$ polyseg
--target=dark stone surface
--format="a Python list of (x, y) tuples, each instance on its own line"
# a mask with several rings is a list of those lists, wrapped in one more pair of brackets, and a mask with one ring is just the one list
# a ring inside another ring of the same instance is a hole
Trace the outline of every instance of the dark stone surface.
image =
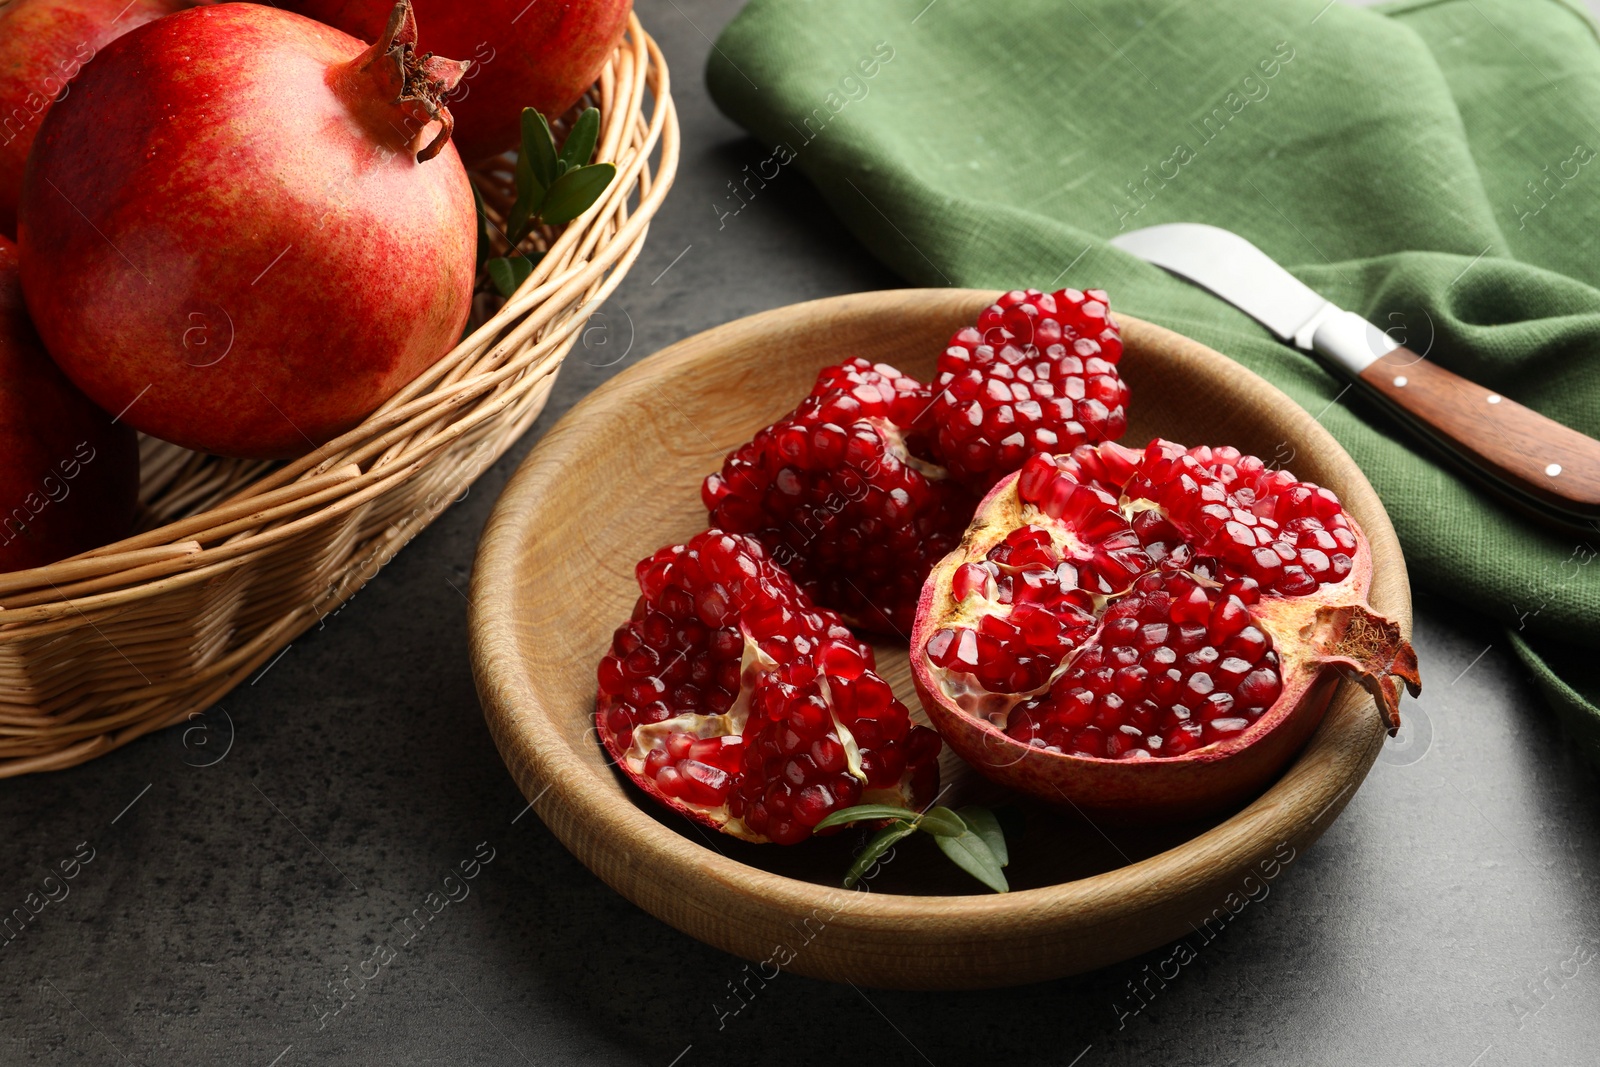
[[(686, 146), (678, 183), (635, 270), (606, 308), (606, 327), (570, 358), (548, 412), (528, 438), (350, 603), (206, 717), (203, 732), (166, 731), (71, 772), (0, 782), (0, 907), (9, 913), (86, 841), (94, 856), (0, 957), (0, 1064), (639, 1064), (651, 1067), (792, 1062), (1081, 1064), (1370, 1063), (1469, 1065), (1594, 1062), (1600, 1034), (1600, 924), (1593, 909), (1600, 866), (1600, 810), (1594, 771), (1577, 760), (1496, 631), (1422, 598), (1416, 632), (1429, 692), (1409, 705), (1411, 744), (1391, 746), (1334, 828), (1231, 922), (1140, 1007), (1128, 988), (1173, 955), (1171, 947), (1089, 976), (1007, 991), (941, 995), (864, 991), (783, 975), (718, 1025), (742, 963), (670, 930), (603, 886), (529, 815), (489, 741), (475, 698), (466, 651), (465, 595), (476, 539), (497, 492), (525, 450), (572, 403), (609, 375), (682, 336), (751, 312), (812, 297), (898, 284), (842, 231), (798, 175), (788, 171), (719, 229), (724, 184), (765, 153), (712, 109), (699, 82), (703, 59), (736, 0), (639, 0), (640, 12), (673, 61)], [(447, 871), (480, 851), (493, 858), (410, 944), (391, 926), (443, 887)], [(337, 1016), (330, 986), (357, 972), (382, 941), (395, 953)]]

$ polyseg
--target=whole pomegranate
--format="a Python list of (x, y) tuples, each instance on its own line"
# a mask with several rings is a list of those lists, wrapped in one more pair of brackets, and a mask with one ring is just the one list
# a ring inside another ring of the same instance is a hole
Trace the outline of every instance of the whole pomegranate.
[(35, 324), (55, 360), (90, 397), (140, 430), (194, 449), (234, 456), (272, 458), (299, 454), (347, 430), (454, 346), (468, 317), (475, 269), (475, 208), (467, 176), (448, 140), (452, 119), (441, 101), (465, 66), (418, 51), (416, 22), (403, 0), (373, 46), (302, 16), (248, 3), (197, 7), (145, 25), (108, 45), (45, 119), (28, 164), (18, 222), (24, 290)]
[(793, 844), (807, 839), (827, 815), (861, 802), (918, 807), (932, 799), (937, 788), (939, 739), (929, 728), (912, 724), (907, 710), (875, 670), (873, 651), (850, 634), (834, 612), (815, 606), (755, 540), (711, 529), (681, 545), (668, 546), (637, 564), (641, 596), (600, 664), (596, 722), (600, 740), (617, 765), (646, 792), (686, 816), (748, 841)]
[(1398, 728), (1399, 682), (1418, 692), (1416, 656), (1397, 625), (1367, 609), (1372, 560), (1365, 536), (1332, 493), (1231, 448), (1187, 448), (1158, 439), (1141, 453), (1108, 442), (1059, 456), (1035, 455), (985, 497), (961, 546), (935, 567), (924, 589), (910, 643), (914, 681), (929, 716), (954, 750), (986, 775), (1036, 796), (1118, 821), (1197, 817), (1236, 803), (1258, 790), (1298, 752), (1320, 721), (1341, 670), (1364, 681), (1391, 732)]
[[(523, 107), (534, 107), (552, 120), (567, 110), (597, 78), (626, 28), (632, 0), (485, 0), (469, 4), (454, 0), (415, 0), (418, 17), (426, 31), (429, 46), (445, 54), (470, 59), (474, 66), (446, 99), (458, 122), (455, 141), (463, 158), (472, 163), (517, 147), (520, 142), (520, 117)], [(386, 0), (283, 0), (275, 5), (314, 18), (368, 41), (383, 28), (389, 6)]]
[(10, 241), (0, 237), (0, 453), (6, 460), (0, 467), (0, 572), (40, 566), (118, 539), (129, 532), (135, 512), (139, 483), (139, 456), (135, 432), (95, 406), (65, 378), (41, 346), (25, 311), (19, 278), (17, 249)]
[(27, 155), (44, 117), (54, 101), (67, 94), (70, 81), (106, 44), (136, 27), (189, 6), (185, 0), (16, 0), (0, 4), (0, 235), (15, 236), (16, 214)]
[(757, 538), (817, 602), (839, 612), (852, 625), (901, 636), (909, 631), (922, 584), (931, 566), (956, 545), (977, 498), (956, 483), (930, 458), (932, 393), (926, 385), (888, 365), (856, 359), (822, 370), (810, 395), (795, 410), (728, 455), (721, 470), (705, 480), (701, 494), (714, 526)]

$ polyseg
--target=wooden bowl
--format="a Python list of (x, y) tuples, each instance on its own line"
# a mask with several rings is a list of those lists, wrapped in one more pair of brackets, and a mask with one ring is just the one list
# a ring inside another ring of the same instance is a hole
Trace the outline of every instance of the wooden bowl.
[[(683, 341), (614, 378), (581, 403), (531, 452), (498, 501), (479, 549), (472, 585), (471, 654), (488, 724), (502, 756), (536, 812), (576, 856), (628, 899), (687, 934), (752, 961), (830, 980), (892, 988), (970, 988), (1024, 983), (1094, 969), (1225, 922), (1334, 820), (1368, 770), (1384, 736), (1369, 696), (1342, 681), (1321, 728), (1283, 777), (1240, 811), (1208, 823), (1139, 831), (1094, 826), (1070, 812), (1024, 806), (1026, 829), (1012, 841), (1011, 893), (993, 895), (940, 859), (928, 841), (908, 841), (862, 893), (838, 888), (858, 835), (849, 833), (792, 847), (750, 845), (703, 830), (653, 804), (609, 766), (593, 730), (596, 665), (638, 595), (633, 565), (662, 545), (687, 539), (707, 525), (698, 486), (730, 450), (798, 402), (822, 366), (852, 355), (885, 361), (927, 379), (949, 336), (995, 296), (974, 290), (907, 290), (867, 293), (801, 304), (742, 319)], [(1296, 473), (1334, 489), (1364, 527), (1374, 554), (1373, 607), (1410, 625), (1409, 587), (1399, 545), (1376, 494), (1350, 458), (1317, 422), (1280, 391), (1220, 354), (1164, 329), (1123, 316), (1124, 372), (1133, 392), (1131, 443), (1159, 434), (1188, 443), (1230, 443), (1264, 457), (1291, 458)], [(947, 803), (993, 793), (946, 752)], [(884, 645), (879, 660), (902, 699), (916, 710), (904, 648)]]

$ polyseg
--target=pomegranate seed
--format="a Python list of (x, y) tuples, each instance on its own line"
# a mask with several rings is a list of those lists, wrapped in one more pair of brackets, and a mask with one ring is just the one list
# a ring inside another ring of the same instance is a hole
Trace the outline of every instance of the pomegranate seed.
[(993, 579), (989, 571), (979, 564), (967, 563), (958, 568), (953, 580), (953, 594), (958, 602), (970, 596), (988, 597), (994, 585)]
[(692, 759), (686, 759), (676, 765), (683, 787), (682, 797), (691, 803), (707, 806), (714, 806), (722, 803), (734, 778), (727, 772)]

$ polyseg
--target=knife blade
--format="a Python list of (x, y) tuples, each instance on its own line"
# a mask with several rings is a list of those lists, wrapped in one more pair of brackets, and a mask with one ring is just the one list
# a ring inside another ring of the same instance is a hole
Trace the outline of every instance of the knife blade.
[(1402, 346), (1359, 315), (1342, 309), (1304, 284), (1246, 239), (1222, 228), (1197, 223), (1168, 223), (1117, 235), (1109, 243), (1209, 291), (1261, 323), (1278, 338), (1343, 374), (1456, 465), (1516, 506), (1546, 520), (1593, 529), (1600, 516), (1600, 442), (1457, 375)]

